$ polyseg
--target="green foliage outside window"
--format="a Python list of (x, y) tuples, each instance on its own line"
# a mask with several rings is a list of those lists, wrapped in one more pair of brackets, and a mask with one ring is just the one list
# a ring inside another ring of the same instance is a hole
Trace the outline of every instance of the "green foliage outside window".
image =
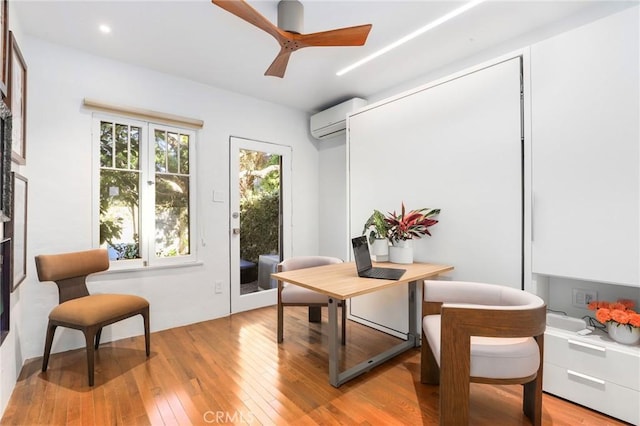
[(240, 168), (241, 172), (240, 185), (240, 223), (241, 233), (240, 254), (241, 258), (257, 264), (261, 254), (279, 254), (280, 200), (280, 156), (257, 151), (242, 150), (240, 154)]
[[(102, 121), (100, 127), (100, 244), (108, 244), (118, 252), (118, 258), (139, 258), (138, 238), (139, 188), (140, 181), (139, 162), (139, 154), (141, 129), (137, 127)], [(126, 228), (129, 235), (122, 236)], [(123, 238), (130, 241), (122, 241)]]
[(168, 257), (189, 254), (189, 181), (187, 176), (173, 176), (156, 173), (156, 211), (155, 218), (156, 230), (155, 237), (156, 257)]
[(189, 139), (188, 135), (156, 129), (154, 133), (155, 145), (155, 256), (160, 257), (171, 257), (189, 254), (189, 199), (190, 195), (189, 186)]
[[(140, 258), (140, 213), (141, 181), (146, 181), (150, 178), (142, 178), (139, 155), (142, 131), (140, 127), (125, 125), (101, 120), (100, 127), (100, 245), (110, 245), (117, 254), (117, 259), (133, 259)], [(190, 220), (189, 135), (156, 129), (153, 134), (155, 173), (154, 183), (155, 195), (154, 224), (154, 236), (155, 252), (156, 257), (170, 257), (190, 254)]]
[(241, 213), (240, 217), (241, 235), (241, 251), (240, 255), (242, 259), (245, 259), (257, 264), (261, 254), (278, 254), (279, 228), (279, 209), (280, 201), (279, 192), (269, 192), (242, 202), (240, 207)]

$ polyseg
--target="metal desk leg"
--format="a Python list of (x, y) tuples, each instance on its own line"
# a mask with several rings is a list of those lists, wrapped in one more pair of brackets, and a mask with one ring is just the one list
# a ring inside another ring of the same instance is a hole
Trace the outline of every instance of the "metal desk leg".
[(346, 382), (368, 371), (401, 353), (417, 346), (419, 341), (416, 324), (417, 313), (419, 304), (418, 303), (416, 290), (417, 286), (417, 282), (409, 282), (408, 310), (409, 322), (407, 340), (396, 345), (342, 372), (339, 371), (338, 366), (339, 361), (338, 356), (339, 341), (338, 328), (337, 300), (330, 298), (328, 303), (329, 311), (329, 381), (332, 386), (337, 387)]
[(337, 309), (338, 301), (332, 298), (329, 298), (328, 303), (328, 308), (329, 318), (328, 320), (329, 326), (329, 378), (330, 384), (335, 387), (339, 386), (338, 352), (339, 343), (338, 340), (338, 318)]
[(418, 308), (417, 291), (416, 293), (417, 281), (411, 281), (408, 285), (408, 298), (409, 296), (408, 305), (408, 317), (409, 315), (408, 334), (407, 338), (409, 341), (413, 340), (413, 345), (417, 346), (419, 341), (416, 323)]

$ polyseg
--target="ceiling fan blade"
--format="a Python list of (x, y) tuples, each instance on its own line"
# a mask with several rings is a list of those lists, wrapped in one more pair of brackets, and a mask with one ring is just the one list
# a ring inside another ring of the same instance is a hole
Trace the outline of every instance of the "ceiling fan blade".
[(264, 75), (273, 76), (283, 78), (285, 73), (288, 62), (292, 51), (284, 48), (282, 48), (278, 55), (270, 66), (266, 71)]
[(262, 15), (256, 10), (243, 0), (211, 0), (213, 4), (214, 4), (236, 16), (257, 27), (270, 34), (279, 41), (282, 36), (282, 31), (275, 25)]
[(364, 45), (372, 26), (371, 24), (343, 28), (332, 30), (307, 34), (302, 34), (295, 37), (297, 39), (306, 46), (360, 46)]
[(343, 28), (327, 31), (308, 34), (301, 34), (283, 30), (271, 22), (251, 6), (244, 0), (211, 0), (213, 4), (266, 32), (273, 36), (281, 46), (281, 50), (265, 73), (265, 75), (280, 77), (284, 76), (291, 52), (305, 47), (320, 46), (359, 46), (364, 45), (372, 26), (371, 24)]

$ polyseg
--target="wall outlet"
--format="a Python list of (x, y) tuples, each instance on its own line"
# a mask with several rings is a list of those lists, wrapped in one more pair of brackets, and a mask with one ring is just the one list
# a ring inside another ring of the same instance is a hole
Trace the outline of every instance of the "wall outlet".
[(217, 279), (214, 283), (214, 285), (215, 293), (218, 294), (222, 293), (222, 281), (218, 280)]
[(590, 303), (597, 300), (597, 291), (593, 290), (589, 290), (576, 288), (572, 288), (572, 306), (580, 308), (586, 309)]

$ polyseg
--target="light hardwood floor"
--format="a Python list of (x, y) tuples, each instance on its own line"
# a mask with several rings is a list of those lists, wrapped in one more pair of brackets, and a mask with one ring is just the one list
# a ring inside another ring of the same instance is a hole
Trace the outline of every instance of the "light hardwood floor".
[[(41, 373), (41, 357), (28, 361), (23, 369), (8, 406), (0, 423), (28, 425), (42, 424), (103, 425), (275, 424), (434, 425), (438, 423), (438, 387), (420, 384), (419, 379), (420, 350), (410, 351), (336, 389), (328, 384), (327, 361), (326, 310), (321, 324), (307, 322), (305, 308), (285, 308), (285, 341), (280, 345), (276, 344), (276, 307), (269, 307), (224, 318), (153, 333), (150, 359), (145, 358), (143, 337), (130, 338), (101, 345), (96, 357), (95, 387), (88, 388), (84, 349), (51, 355), (48, 372)], [(521, 387), (471, 384), (470, 425), (529, 425), (521, 410)], [(614, 425), (623, 424), (611, 418), (546, 394), (543, 403), (543, 425)], [(350, 321), (348, 325), (348, 344), (341, 352), (345, 360), (342, 367), (351, 366), (397, 341), (392, 337)]]

